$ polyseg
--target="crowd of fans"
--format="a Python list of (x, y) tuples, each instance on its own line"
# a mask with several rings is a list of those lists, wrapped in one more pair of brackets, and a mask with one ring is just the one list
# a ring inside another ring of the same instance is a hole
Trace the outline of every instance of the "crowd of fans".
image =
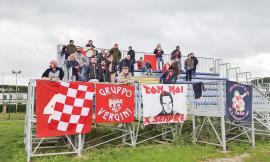
[[(153, 76), (153, 66), (149, 61), (145, 61), (143, 57), (140, 57), (136, 62), (135, 53), (131, 45), (128, 47), (128, 51), (126, 57), (122, 59), (122, 54), (118, 47), (117, 43), (109, 50), (101, 49), (99, 54), (94, 45), (92, 40), (89, 40), (85, 46), (87, 50), (86, 54), (82, 54), (80, 50), (74, 45), (74, 41), (70, 40), (69, 44), (66, 46), (64, 46), (60, 52), (61, 57), (65, 58), (65, 65), (67, 69), (71, 71), (76, 81), (108, 82), (113, 83), (117, 82), (124, 84), (130, 84), (134, 83), (134, 65), (137, 64), (137, 69), (143, 71), (146, 76)], [(193, 74), (194, 76), (196, 71), (196, 67), (198, 64), (198, 60), (193, 53), (189, 53), (187, 58), (184, 62), (184, 71), (182, 68), (181, 61), (182, 55), (179, 46), (176, 46), (176, 49), (172, 51), (170, 59), (171, 60), (164, 63), (164, 52), (159, 43), (153, 51), (155, 55), (157, 64), (157, 68), (162, 74), (160, 78), (160, 83), (166, 84), (170, 84), (174, 83), (178, 80), (180, 73), (185, 71), (186, 75), (186, 81), (191, 81)], [(57, 61), (53, 60), (50, 63), (50, 67), (43, 73), (42, 78), (47, 80), (58, 81), (62, 80), (64, 76), (64, 72), (62, 68), (58, 67)]]

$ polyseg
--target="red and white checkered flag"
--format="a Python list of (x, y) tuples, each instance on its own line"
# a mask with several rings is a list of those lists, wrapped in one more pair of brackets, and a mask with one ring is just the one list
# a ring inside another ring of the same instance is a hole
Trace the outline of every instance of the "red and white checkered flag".
[[(42, 137), (59, 135), (76, 134), (80, 133), (85, 134), (91, 130), (92, 116), (92, 100), (94, 92), (94, 88), (92, 83), (76, 82), (53, 82), (38, 80), (37, 83), (37, 135)], [(46, 128), (47, 132), (43, 131), (44, 127)]]

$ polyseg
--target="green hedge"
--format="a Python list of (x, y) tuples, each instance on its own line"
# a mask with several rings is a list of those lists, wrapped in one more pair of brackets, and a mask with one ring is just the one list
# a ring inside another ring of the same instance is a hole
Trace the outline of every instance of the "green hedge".
[[(11, 105), (7, 105), (7, 110), (6, 110), (8, 114), (10, 110), (10, 113), (15, 113), (16, 111), (16, 105), (14, 104), (9, 104)], [(18, 104), (17, 108), (17, 112), (24, 113), (26, 112), (26, 105), (24, 104)], [(0, 108), (0, 113), (2, 113), (3, 106), (1, 103)]]

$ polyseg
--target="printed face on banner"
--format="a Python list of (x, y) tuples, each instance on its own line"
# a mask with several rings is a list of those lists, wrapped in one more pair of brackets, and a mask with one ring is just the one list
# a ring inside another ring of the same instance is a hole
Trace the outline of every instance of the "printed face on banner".
[(250, 122), (251, 120), (251, 113), (252, 99), (251, 95), (252, 91), (252, 87), (248, 85), (245, 85), (234, 82), (228, 81), (227, 84), (227, 100), (226, 113), (228, 118), (236, 122), (242, 122), (246, 121)]
[(178, 85), (174, 84), (170, 85), (161, 84), (145, 85), (141, 85), (141, 86), (143, 102), (143, 106), (144, 124), (167, 123), (182, 123), (185, 121), (187, 113), (186, 97), (187, 91), (187, 85)]
[(92, 83), (72, 82), (53, 82), (41, 80), (37, 80), (36, 93), (36, 104), (37, 126), (37, 137), (45, 137), (66, 135), (79, 134), (84, 134), (90, 132), (91, 128), (92, 118), (92, 99), (94, 92), (94, 88)]
[(130, 122), (134, 122), (134, 86), (119, 85), (107, 84), (97, 84), (96, 87), (96, 122), (99, 123), (113, 123)]

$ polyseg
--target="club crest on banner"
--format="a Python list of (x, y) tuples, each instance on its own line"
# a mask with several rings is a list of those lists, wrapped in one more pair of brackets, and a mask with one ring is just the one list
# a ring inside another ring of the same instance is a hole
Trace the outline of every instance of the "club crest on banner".
[(249, 122), (251, 121), (252, 99), (252, 88), (250, 85), (246, 85), (242, 84), (236, 82), (228, 81), (226, 87), (226, 112), (227, 118), (235, 122)]
[(108, 105), (112, 112), (117, 113), (120, 109), (121, 111), (121, 109), (123, 105), (122, 106), (123, 102), (123, 99), (109, 99), (109, 105)]

